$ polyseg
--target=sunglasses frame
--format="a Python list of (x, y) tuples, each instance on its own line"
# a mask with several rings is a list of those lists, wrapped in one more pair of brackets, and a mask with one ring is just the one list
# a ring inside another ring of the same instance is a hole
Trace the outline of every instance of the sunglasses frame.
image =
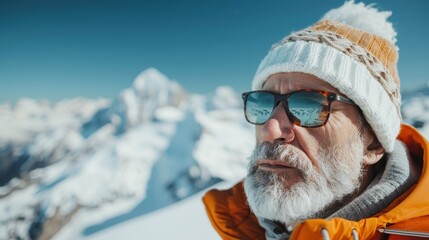
[[(350, 99), (346, 97), (339, 95), (339, 94), (326, 91), (309, 89), (304, 89), (295, 91), (285, 94), (281, 94), (270, 91), (263, 90), (244, 92), (242, 96), (244, 103), (244, 114), (247, 122), (256, 125), (264, 125), (271, 117), (271, 115), (279, 104), (282, 103), (286, 112), (286, 114), (289, 119), (294, 125), (306, 128), (315, 128), (323, 126), (327, 123), (331, 112), (331, 102), (337, 101), (356, 106), (356, 104)], [(298, 118), (295, 117), (293, 113), (289, 109), (289, 103), (288, 101), (290, 96), (299, 92), (314, 92), (322, 94), (326, 99), (327, 105), (322, 107), (327, 110), (326, 111), (327, 116), (325, 121), (321, 125), (313, 126), (303, 126)], [(246, 114), (247, 103), (246, 105), (248, 96), (253, 93), (268, 93), (274, 96), (274, 104), (272, 109), (270, 115), (267, 120), (262, 123), (254, 123), (249, 120)]]

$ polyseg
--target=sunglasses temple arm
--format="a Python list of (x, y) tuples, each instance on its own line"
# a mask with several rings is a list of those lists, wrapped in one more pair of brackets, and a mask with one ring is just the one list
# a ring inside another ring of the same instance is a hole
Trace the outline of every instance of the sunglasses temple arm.
[(336, 100), (338, 100), (338, 101), (346, 103), (352, 105), (356, 105), (353, 101), (345, 97), (338, 95), (337, 96)]

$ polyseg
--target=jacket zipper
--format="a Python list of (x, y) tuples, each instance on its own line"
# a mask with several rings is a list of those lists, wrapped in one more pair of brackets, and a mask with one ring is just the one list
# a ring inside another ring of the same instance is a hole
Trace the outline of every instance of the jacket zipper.
[(425, 232), (413, 231), (405, 230), (393, 229), (385, 228), (383, 229), (378, 229), (379, 232), (382, 233), (394, 235), (408, 236), (417, 237), (429, 238), (429, 232)]

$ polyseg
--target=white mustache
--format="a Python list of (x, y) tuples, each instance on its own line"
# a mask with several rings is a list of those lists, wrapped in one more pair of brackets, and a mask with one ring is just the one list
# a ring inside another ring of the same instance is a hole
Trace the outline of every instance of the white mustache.
[(288, 165), (297, 169), (305, 176), (309, 176), (314, 170), (313, 166), (308, 158), (304, 157), (302, 153), (293, 146), (276, 142), (277, 143), (264, 142), (264, 143), (257, 145), (249, 159), (249, 174), (253, 174), (258, 170), (257, 162), (258, 160), (267, 159), (281, 161), (287, 163)]

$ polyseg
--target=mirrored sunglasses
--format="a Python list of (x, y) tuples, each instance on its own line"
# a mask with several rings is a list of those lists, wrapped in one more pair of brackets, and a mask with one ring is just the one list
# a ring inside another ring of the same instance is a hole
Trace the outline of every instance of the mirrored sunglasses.
[(268, 91), (256, 91), (246, 92), (242, 94), (244, 102), (244, 109), (246, 120), (252, 124), (262, 125), (269, 119), (272, 113), (279, 103), (283, 103), (287, 115), (292, 123), (298, 126), (310, 128), (319, 127), (325, 125), (330, 115), (331, 102), (338, 101), (353, 105), (357, 105), (351, 100), (338, 94), (324, 91), (310, 90), (305, 89), (284, 94), (280, 94)]

